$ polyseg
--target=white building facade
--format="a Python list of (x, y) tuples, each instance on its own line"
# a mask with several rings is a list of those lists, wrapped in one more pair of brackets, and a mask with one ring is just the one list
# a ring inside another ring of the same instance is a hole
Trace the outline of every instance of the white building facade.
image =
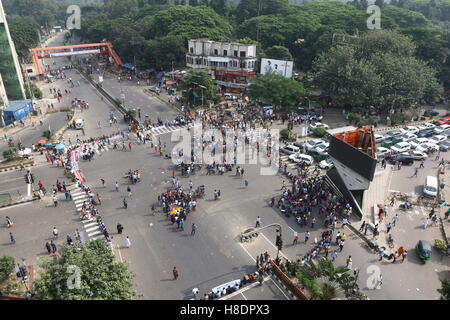
[(233, 71), (234, 70), (253, 71), (256, 65), (256, 45), (250, 44), (244, 44), (232, 42), (218, 41), (214, 41), (207, 39), (193, 39), (188, 41), (188, 51), (186, 55), (186, 63), (187, 67), (198, 69), (211, 69), (209, 70), (221, 69)]

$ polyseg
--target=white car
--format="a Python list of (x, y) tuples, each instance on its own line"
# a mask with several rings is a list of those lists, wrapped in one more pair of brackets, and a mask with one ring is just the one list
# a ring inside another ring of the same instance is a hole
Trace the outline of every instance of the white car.
[(386, 137), (382, 135), (378, 134), (376, 134), (374, 135), (375, 141), (376, 143), (380, 143), (385, 140)]
[(391, 147), (391, 151), (392, 150), (397, 153), (401, 153), (409, 151), (411, 149), (411, 145), (409, 143), (405, 142), (400, 142)]
[(329, 147), (329, 143), (325, 143), (325, 142), (315, 147), (314, 149), (318, 154), (323, 155), (327, 155), (327, 152)]
[(418, 127), (419, 130), (430, 129), (437, 127), (434, 124), (430, 123), (424, 123), (422, 124)]
[(436, 151), (439, 150), (439, 146), (433, 143), (429, 142), (425, 143), (424, 143), (416, 147), (417, 152), (418, 151), (425, 152), (427, 153), (429, 149), (432, 149)]
[(293, 154), (289, 156), (289, 159), (297, 163), (306, 163), (307, 165), (311, 165), (314, 163), (314, 159), (311, 156), (299, 153), (297, 154)]
[(408, 126), (404, 127), (404, 130), (406, 130), (406, 132), (414, 134), (415, 134), (420, 130), (417, 127), (413, 126)]
[(398, 138), (400, 139), (404, 142), (408, 142), (412, 140), (417, 138), (417, 135), (407, 132), (409, 133), (405, 133)]
[(284, 153), (291, 154), (292, 154), (300, 152), (300, 148), (296, 146), (292, 145), (288, 145), (284, 147), (280, 150), (283, 151)]
[(447, 136), (441, 135), (437, 135), (432, 137), (431, 137), (429, 142), (431, 143), (438, 144), (439, 142), (447, 140)]
[(319, 122), (314, 122), (316, 123), (311, 123), (310, 125), (310, 129), (312, 130), (318, 128), (324, 128), (325, 130), (329, 129), (329, 126), (323, 123)]
[(334, 165), (331, 159), (327, 158), (329, 159), (322, 160), (319, 164), (319, 167), (323, 169), (329, 169), (333, 167)]
[(446, 124), (444, 124), (434, 128), (434, 133), (439, 134), (440, 134), (449, 128), (450, 128), (450, 125)]
[(427, 158), (427, 154), (424, 152), (415, 150), (413, 151), (412, 151), (401, 153), (401, 155), (409, 156), (410, 157), (416, 160), (422, 160)]
[(381, 155), (384, 156), (391, 151), (390, 150), (390, 149), (383, 147), (377, 147), (376, 149), (376, 153)]
[(417, 138), (415, 139), (414, 139), (410, 141), (409, 142), (411, 146), (412, 149), (414, 149), (421, 144), (429, 142), (429, 139), (427, 138)]
[(317, 146), (323, 143), (325, 141), (318, 139), (311, 139), (313, 140), (308, 140), (304, 145), (307, 150), (312, 150)]

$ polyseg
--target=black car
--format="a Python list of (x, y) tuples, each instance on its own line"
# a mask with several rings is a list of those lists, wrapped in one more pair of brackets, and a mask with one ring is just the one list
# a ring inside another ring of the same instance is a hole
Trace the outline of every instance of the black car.
[(425, 138), (433, 136), (434, 132), (434, 129), (432, 128), (428, 129), (423, 129), (419, 131), (416, 135), (420, 138), (424, 138), (425, 136)]
[(394, 164), (398, 161), (402, 163), (402, 165), (413, 165), (414, 163), (414, 159), (412, 157), (404, 155), (399, 155), (393, 158), (392, 158), (391, 162)]

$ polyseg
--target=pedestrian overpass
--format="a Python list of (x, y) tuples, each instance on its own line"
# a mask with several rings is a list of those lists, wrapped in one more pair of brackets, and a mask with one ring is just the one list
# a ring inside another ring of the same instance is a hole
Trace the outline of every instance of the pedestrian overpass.
[(111, 42), (106, 42), (102, 43), (84, 44), (51, 47), (39, 48), (34, 48), (30, 49), (30, 52), (35, 69), (37, 75), (44, 75), (44, 70), (41, 63), (38, 62), (43, 59), (48, 59), (58, 57), (73, 56), (80, 55), (95, 54), (99, 54), (108, 55), (110, 63), (114, 63), (116, 65), (121, 66), (123, 65), (122, 61), (118, 55), (114, 50)]

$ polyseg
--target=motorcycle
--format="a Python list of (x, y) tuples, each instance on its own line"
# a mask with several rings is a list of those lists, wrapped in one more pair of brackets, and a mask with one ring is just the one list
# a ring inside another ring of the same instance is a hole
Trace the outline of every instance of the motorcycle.
[(412, 205), (408, 202), (404, 202), (406, 203), (402, 203), (399, 205), (399, 209), (401, 209), (405, 211), (408, 210), (412, 209)]

